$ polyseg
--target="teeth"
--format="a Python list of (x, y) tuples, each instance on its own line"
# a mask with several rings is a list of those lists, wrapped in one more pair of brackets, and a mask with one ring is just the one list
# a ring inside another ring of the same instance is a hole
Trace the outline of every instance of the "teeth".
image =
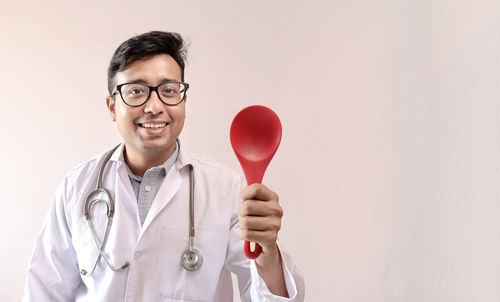
[(165, 123), (159, 124), (149, 123), (145, 123), (141, 125), (145, 128), (151, 128), (156, 129), (165, 127), (166, 125)]

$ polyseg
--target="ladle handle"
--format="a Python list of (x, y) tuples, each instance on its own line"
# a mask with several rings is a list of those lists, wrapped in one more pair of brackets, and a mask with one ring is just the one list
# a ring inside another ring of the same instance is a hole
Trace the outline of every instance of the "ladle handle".
[(260, 255), (262, 251), (262, 247), (257, 243), (255, 243), (255, 250), (253, 251), (251, 251), (250, 241), (245, 241), (244, 244), (244, 252), (247, 258), (251, 259), (255, 259)]

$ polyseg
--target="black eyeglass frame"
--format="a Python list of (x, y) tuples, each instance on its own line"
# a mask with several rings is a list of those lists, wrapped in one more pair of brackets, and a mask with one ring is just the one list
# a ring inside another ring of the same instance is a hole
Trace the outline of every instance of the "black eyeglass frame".
[[(161, 83), (159, 85), (155, 86), (150, 86), (142, 83), (132, 82), (123, 83), (115, 86), (115, 87), (112, 94), (110, 95), (114, 96), (118, 91), (120, 95), (120, 97), (124, 103), (128, 106), (133, 107), (138, 107), (143, 105), (149, 100), (152, 91), (155, 91), (160, 101), (166, 105), (171, 106), (175, 106), (181, 103), (185, 99), (187, 92), (189, 88), (189, 84), (184, 82), (174, 81), (169, 81)], [(149, 93), (146, 99), (143, 103), (136, 105), (131, 105), (127, 103), (124, 99), (121, 91), (121, 87), (128, 84), (139, 84), (149, 88)], [(184, 85), (185, 88), (183, 94), (184, 94), (180, 101), (174, 104), (169, 104), (164, 101), (160, 95), (157, 89), (161, 86), (170, 83), (175, 83)]]

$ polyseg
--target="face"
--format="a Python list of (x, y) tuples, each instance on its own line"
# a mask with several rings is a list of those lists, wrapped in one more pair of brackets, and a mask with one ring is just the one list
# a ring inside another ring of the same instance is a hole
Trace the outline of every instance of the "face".
[[(175, 149), (176, 141), (183, 127), (185, 118), (185, 100), (174, 106), (170, 106), (163, 103), (155, 92), (151, 92), (150, 97), (146, 103), (138, 107), (131, 107), (125, 104), (118, 93), (111, 97), (107, 97), (107, 105), (112, 118), (116, 123), (119, 131), (124, 139), (127, 153), (132, 152), (145, 155), (162, 153), (168, 155), (172, 154)], [(130, 82), (139, 82), (151, 86), (155, 86), (167, 81), (182, 81), (180, 68), (174, 59), (170, 55), (160, 54), (149, 59), (133, 62), (124, 70), (117, 73), (114, 79), (114, 83), (119, 84)]]

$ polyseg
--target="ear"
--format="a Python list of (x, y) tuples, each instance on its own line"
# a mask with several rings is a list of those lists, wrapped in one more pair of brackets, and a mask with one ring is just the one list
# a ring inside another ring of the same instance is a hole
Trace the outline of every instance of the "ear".
[(115, 101), (113, 97), (111, 96), (107, 96), (106, 99), (106, 104), (110, 115), (112, 119), (112, 121), (114, 121), (116, 120), (115, 105)]
[(184, 102), (187, 102), (187, 94), (185, 94), (184, 97)]

